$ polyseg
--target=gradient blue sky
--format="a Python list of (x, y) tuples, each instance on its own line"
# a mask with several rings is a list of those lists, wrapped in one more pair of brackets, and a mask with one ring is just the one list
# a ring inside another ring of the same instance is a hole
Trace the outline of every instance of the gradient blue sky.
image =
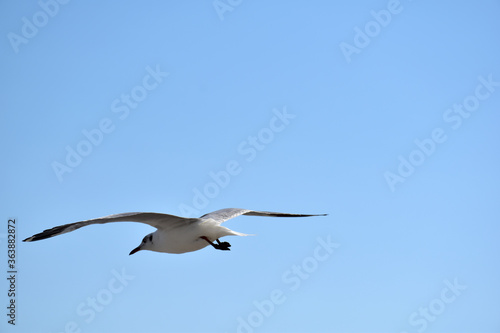
[[(500, 92), (500, 3), (496, 1), (463, 2), (445, 1), (268, 2), (264, 1), (150, 1), (119, 3), (43, 0), (1, 3), (0, 15), (2, 83), (0, 144), (3, 158), (1, 166), (2, 271), (7, 276), (6, 227), (8, 217), (17, 219), (17, 325), (10, 326), (2, 313), (1, 332), (500, 332), (499, 204)], [(296, 219), (241, 217), (226, 223), (229, 228), (257, 236), (225, 238), (233, 244), (230, 253), (207, 248), (183, 255), (142, 252), (127, 256), (153, 228), (133, 223), (92, 226), (45, 241), (22, 244), (21, 239), (56, 225), (122, 212), (151, 211), (194, 217), (226, 206), (299, 213), (329, 213), (327, 217)], [(4, 277), (2, 285), (2, 309), (6, 313), (8, 284)]]

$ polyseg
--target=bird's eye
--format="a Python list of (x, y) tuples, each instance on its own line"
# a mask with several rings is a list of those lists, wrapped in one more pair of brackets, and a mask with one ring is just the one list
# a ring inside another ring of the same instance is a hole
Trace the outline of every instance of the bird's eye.
[(149, 235), (148, 239), (151, 243), (152, 239), (152, 235)]

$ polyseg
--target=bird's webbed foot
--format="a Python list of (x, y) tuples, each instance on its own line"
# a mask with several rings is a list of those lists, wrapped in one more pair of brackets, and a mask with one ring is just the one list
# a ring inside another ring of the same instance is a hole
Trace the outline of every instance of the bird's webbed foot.
[(206, 241), (216, 249), (221, 250), (230, 250), (229, 247), (231, 247), (230, 243), (226, 242), (220, 242), (219, 239), (216, 239), (217, 244), (216, 244), (212, 242), (205, 236), (204, 236), (199, 237), (203, 239)]
[(229, 242), (220, 242), (219, 239), (216, 239), (217, 244), (216, 247), (217, 249), (222, 250), (231, 250), (228, 248), (232, 246), (231, 245)]

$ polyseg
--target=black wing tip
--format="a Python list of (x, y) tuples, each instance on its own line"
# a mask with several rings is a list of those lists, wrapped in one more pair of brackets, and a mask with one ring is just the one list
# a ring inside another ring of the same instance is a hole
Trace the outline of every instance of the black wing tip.
[(281, 213), (277, 213), (279, 214), (274, 214), (271, 216), (280, 217), (307, 217), (322, 216), (326, 216), (329, 214), (293, 214)]
[(45, 231), (34, 235), (23, 240), (23, 242), (28, 242), (37, 241), (53, 237), (60, 234), (60, 233), (51, 229)]
[(34, 235), (32, 236), (27, 238), (22, 241), (25, 242), (29, 242), (36, 241), (47, 238), (48, 237), (41, 237), (38, 235)]

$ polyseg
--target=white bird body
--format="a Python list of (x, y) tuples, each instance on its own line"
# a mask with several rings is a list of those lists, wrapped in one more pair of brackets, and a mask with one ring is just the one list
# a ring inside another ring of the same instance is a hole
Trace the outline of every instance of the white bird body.
[(224, 236), (247, 236), (246, 234), (240, 233), (219, 225), (213, 220), (202, 220), (201, 222), (190, 225), (184, 225), (166, 232), (159, 229), (153, 232), (153, 242), (156, 246), (152, 250), (157, 252), (174, 253), (182, 253), (196, 251), (210, 245), (211, 244), (201, 237), (205, 236), (212, 242)]
[(230, 244), (226, 242), (220, 242), (219, 238), (226, 236), (246, 236), (248, 235), (234, 231), (220, 225), (225, 221), (240, 215), (284, 217), (297, 217), (322, 216), (327, 214), (314, 215), (294, 214), (248, 210), (235, 208), (227, 208), (203, 215), (199, 218), (186, 218), (172, 215), (157, 213), (123, 213), (57, 226), (27, 238), (24, 242), (36, 241), (67, 233), (88, 225), (127, 221), (145, 223), (158, 229), (154, 232), (146, 235), (140, 245), (129, 253), (133, 254), (141, 250), (149, 250), (157, 252), (171, 253), (175, 254), (196, 251), (210, 245), (219, 250), (229, 250)]

